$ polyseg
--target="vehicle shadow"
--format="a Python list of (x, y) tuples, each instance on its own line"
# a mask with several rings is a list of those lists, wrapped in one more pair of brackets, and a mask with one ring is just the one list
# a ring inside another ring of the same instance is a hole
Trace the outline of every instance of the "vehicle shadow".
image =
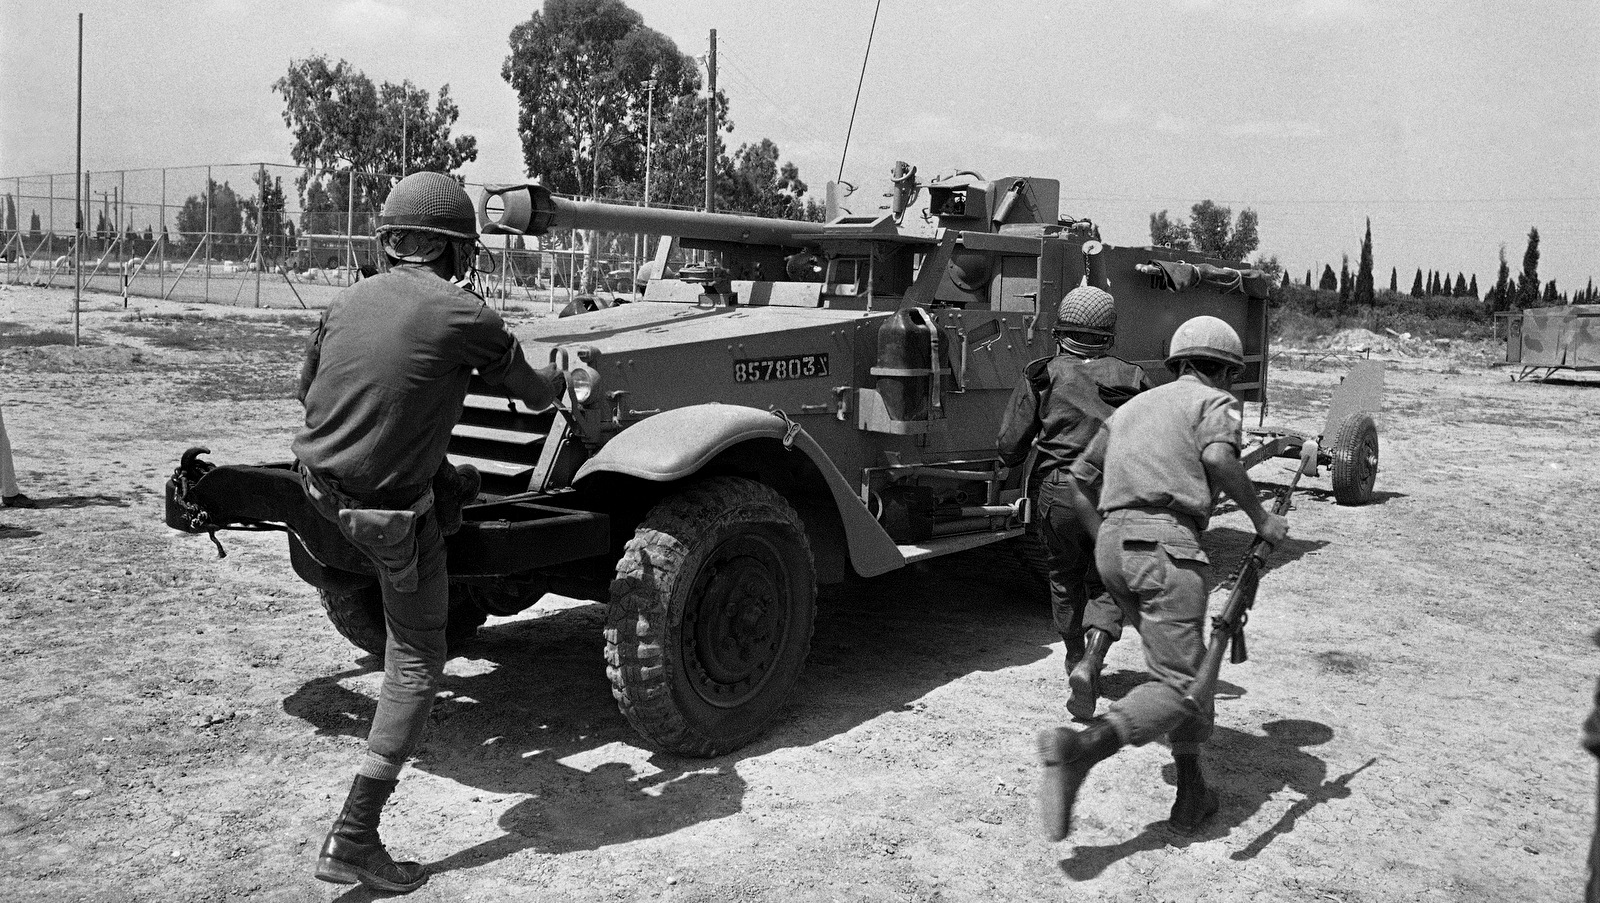
[[(908, 709), (929, 692), (963, 676), (1028, 664), (1048, 656), (1053, 639), (1047, 600), (1009, 549), (985, 548), (905, 568), (890, 575), (833, 589), (820, 606), (809, 661), (787, 710), (765, 735), (741, 750), (712, 759), (690, 759), (647, 749), (613, 703), (603, 655), (604, 605), (586, 604), (484, 628), (446, 672), (429, 734), (413, 766), (490, 794), (525, 796), (497, 819), (503, 834), (429, 864), (435, 872), (477, 867), (529, 848), (555, 853), (592, 849), (665, 834), (739, 812), (747, 785), (735, 767), (746, 757), (816, 744), (884, 713)], [(377, 662), (369, 658), (359, 667), (306, 682), (283, 701), (284, 710), (329, 735), (366, 736), (374, 708), (372, 699), (343, 685), (346, 680), (370, 672)]]
[(0, 523), (0, 540), (21, 539), (36, 537), (42, 535), (42, 531), (35, 529)]
[[(1115, 862), (1138, 853), (1228, 837), (1278, 794), (1287, 791), (1301, 797), (1272, 825), (1229, 855), (1234, 862), (1253, 859), (1278, 837), (1293, 832), (1298, 821), (1317, 806), (1352, 796), (1351, 780), (1378, 761), (1376, 757), (1336, 778), (1328, 779), (1328, 764), (1304, 748), (1329, 742), (1335, 734), (1329, 726), (1309, 720), (1289, 719), (1263, 723), (1261, 734), (1217, 726), (1203, 757), (1208, 780), (1221, 797), (1221, 809), (1193, 835), (1181, 835), (1172, 830), (1164, 819), (1147, 824), (1139, 834), (1114, 844), (1078, 846), (1058, 863), (1063, 873), (1077, 881), (1094, 878)], [(1175, 767), (1169, 762), (1162, 767), (1161, 779), (1175, 787)]]

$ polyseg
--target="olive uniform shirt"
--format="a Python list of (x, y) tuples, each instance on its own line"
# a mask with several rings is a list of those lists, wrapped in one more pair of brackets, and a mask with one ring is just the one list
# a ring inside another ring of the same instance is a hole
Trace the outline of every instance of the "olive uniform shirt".
[(1034, 470), (1040, 479), (1070, 466), (1093, 439), (1101, 424), (1128, 398), (1150, 387), (1143, 369), (1134, 364), (1109, 356), (1087, 359), (1064, 353), (1029, 363), (1005, 410), (997, 443), (1000, 461), (1008, 467), (1022, 463), (1037, 438), (1038, 455)]
[(1190, 375), (1135, 396), (1115, 412), (1072, 469), (1073, 476), (1088, 486), (1101, 481), (1099, 508), (1102, 513), (1129, 508), (1161, 508), (1195, 519), (1198, 531), (1205, 531), (1215, 499), (1200, 456), (1207, 446), (1218, 442), (1240, 448), (1243, 406), (1229, 393), (1206, 385)]
[(460, 417), (471, 374), (475, 368), (491, 384), (500, 384), (514, 366), (526, 366), (519, 344), (499, 315), (474, 294), (421, 266), (398, 265), (386, 273), (362, 280), (341, 292), (327, 309), (307, 349), (298, 392), (305, 408), (305, 425), (291, 444), (295, 456), (318, 476), (349, 496), (387, 499), (389, 504), (420, 496), (443, 461), (452, 428)]

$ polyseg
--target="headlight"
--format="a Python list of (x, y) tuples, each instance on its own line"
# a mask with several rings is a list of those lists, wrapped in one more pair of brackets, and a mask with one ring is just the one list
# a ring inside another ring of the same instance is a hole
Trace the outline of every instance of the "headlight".
[(587, 404), (593, 395), (599, 381), (599, 375), (594, 369), (580, 362), (567, 371), (566, 376), (568, 390), (575, 404)]

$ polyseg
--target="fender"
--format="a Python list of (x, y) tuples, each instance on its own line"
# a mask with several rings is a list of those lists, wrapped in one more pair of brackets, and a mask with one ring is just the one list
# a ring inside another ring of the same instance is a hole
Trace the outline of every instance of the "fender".
[(668, 410), (642, 420), (613, 437), (591, 458), (581, 466), (574, 479), (575, 483), (594, 473), (607, 472), (657, 482), (672, 482), (693, 476), (720, 453), (740, 443), (761, 438), (781, 439), (791, 450), (798, 449), (815, 465), (827, 484), (844, 526), (852, 567), (862, 576), (871, 577), (902, 567), (906, 562), (896, 545), (863, 504), (820, 445), (802, 427), (780, 415), (750, 407), (719, 403), (707, 403)]

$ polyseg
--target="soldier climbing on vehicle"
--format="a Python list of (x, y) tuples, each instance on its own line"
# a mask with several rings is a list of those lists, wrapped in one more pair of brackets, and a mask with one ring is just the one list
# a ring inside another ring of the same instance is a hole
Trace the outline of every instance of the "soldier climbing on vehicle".
[(307, 350), (300, 388), (306, 423), (292, 445), (311, 505), (377, 566), (386, 634), (385, 673), (364, 757), (346, 801), (317, 858), (317, 878), (405, 894), (428, 879), (423, 865), (392, 860), (378, 834), (380, 811), (396, 787), (401, 768), (421, 741), (445, 661), (448, 596), (444, 535), (460, 525), (460, 508), (478, 494), (478, 473), (468, 468), (459, 473), (445, 462), (446, 445), (461, 413), (473, 369), (536, 410), (548, 408), (563, 388), (559, 371), (532, 369), (499, 316), (471, 288), (477, 224), (472, 203), (454, 177), (423, 171), (400, 180), (385, 202), (377, 230), (385, 271), (344, 290), (328, 308)]
[(1108, 355), (1114, 341), (1117, 315), (1113, 295), (1097, 287), (1085, 284), (1063, 296), (1054, 330), (1058, 354), (1029, 363), (1005, 410), (997, 445), (1001, 462), (1011, 468), (1023, 463), (1032, 449), (1037, 449), (1029, 484), (1039, 487), (1036, 517), (1047, 554), (1049, 588), (1054, 626), (1063, 639), (1070, 689), (1068, 709), (1075, 717), (1093, 717), (1100, 669), (1109, 646), (1120, 637), (1123, 620), (1120, 608), (1108, 596), (1096, 568), (1094, 525), (1082, 522), (1074, 502), (1079, 491), (1068, 471), (1116, 407), (1150, 386), (1143, 368)]

